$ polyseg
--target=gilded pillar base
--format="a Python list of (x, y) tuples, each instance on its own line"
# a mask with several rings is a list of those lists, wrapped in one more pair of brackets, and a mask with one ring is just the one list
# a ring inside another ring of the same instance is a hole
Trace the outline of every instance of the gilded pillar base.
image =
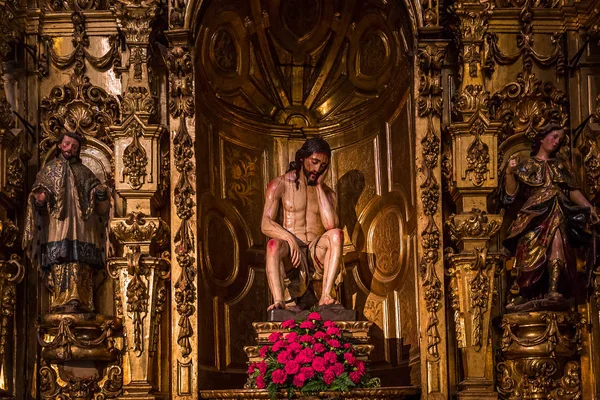
[(546, 311), (505, 314), (501, 322), (502, 342), (496, 365), (497, 389), (501, 399), (578, 399), (582, 396), (579, 355), (581, 350), (581, 332), (582, 328), (581, 315), (577, 313)]

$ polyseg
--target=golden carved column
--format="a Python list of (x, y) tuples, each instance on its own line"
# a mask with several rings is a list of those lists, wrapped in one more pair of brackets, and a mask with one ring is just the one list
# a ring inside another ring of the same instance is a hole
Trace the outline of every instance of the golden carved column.
[(497, 275), (503, 264), (503, 256), (489, 251), (490, 239), (497, 234), (502, 224), (502, 215), (487, 215), (487, 198), (498, 185), (497, 163), (498, 151), (498, 133), (501, 123), (491, 121), (485, 105), (490, 94), (485, 90), (484, 78), (482, 74), (483, 42), (491, 12), (491, 3), (462, 1), (455, 4), (454, 13), (456, 24), (453, 28), (462, 56), (460, 83), (453, 106), (453, 114), (458, 116), (458, 121), (451, 124), (447, 130), (451, 138), (451, 154), (448, 159), (446, 174), (448, 187), (457, 206), (458, 215), (452, 214), (446, 223), (451, 239), (456, 242), (459, 253), (449, 252), (446, 256), (448, 266), (450, 303), (453, 309), (457, 345), (462, 356), (461, 374), (463, 378), (459, 385), (458, 398), (497, 399), (493, 379), (494, 373), (490, 331), (492, 300), (497, 289)]
[(419, 267), (420, 283), (419, 292), (421, 339), (420, 351), (421, 365), (422, 398), (431, 399), (448, 399), (446, 334), (446, 328), (444, 298), (444, 271), (442, 259), (441, 177), (440, 156), (440, 119), (442, 111), (442, 94), (441, 73), (446, 43), (431, 41), (424, 41), (419, 44), (417, 63), (419, 70), (419, 79), (416, 129), (417, 151), (417, 163), (420, 167), (421, 174), (417, 194), (419, 201), (417, 206), (419, 239)]
[(167, 224), (153, 214), (156, 206), (162, 204), (161, 194), (165, 190), (162, 180), (163, 158), (161, 152), (161, 139), (166, 132), (164, 127), (150, 122), (157, 110), (156, 103), (150, 84), (148, 62), (149, 40), (153, 22), (160, 5), (155, 1), (130, 1), (124, 0), (116, 5), (117, 17), (121, 26), (129, 52), (129, 61), (122, 77), (124, 92), (121, 105), (123, 114), (121, 125), (111, 127), (111, 135), (114, 141), (115, 187), (118, 194), (123, 200), (124, 217), (114, 218), (111, 223), (111, 234), (119, 241), (120, 256), (111, 259), (108, 268), (109, 274), (119, 282), (115, 292), (118, 315), (123, 318), (125, 334), (124, 381), (122, 399), (154, 399), (162, 397), (157, 394), (163, 387), (158, 387), (158, 372), (168, 367), (168, 361), (161, 358), (159, 350), (162, 339), (160, 334), (161, 318), (168, 302), (166, 282), (170, 277), (170, 267), (168, 253), (160, 255), (159, 250), (168, 246), (169, 230)]
[[(197, 215), (195, 143), (194, 93), (193, 89), (194, 73), (192, 59), (189, 49), (189, 31), (181, 29), (172, 29), (166, 33), (169, 40), (170, 47), (163, 56), (168, 70), (169, 95), (168, 100), (170, 122), (171, 154), (171, 198), (175, 201), (171, 210), (171, 230), (174, 234), (171, 249), (174, 255), (171, 290), (174, 309), (171, 320), (173, 331), (171, 348), (172, 354), (172, 384), (171, 399), (198, 399), (198, 327), (197, 312), (198, 308), (197, 281), (197, 261), (196, 235), (200, 235), (197, 229)], [(176, 12), (171, 8), (171, 24), (177, 26)]]

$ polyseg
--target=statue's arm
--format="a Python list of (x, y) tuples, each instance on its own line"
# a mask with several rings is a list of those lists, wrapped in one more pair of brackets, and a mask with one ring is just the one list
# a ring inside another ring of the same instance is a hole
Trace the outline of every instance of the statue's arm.
[(271, 238), (284, 240), (290, 243), (295, 243), (295, 239), (294, 235), (281, 226), (276, 220), (279, 204), (283, 194), (284, 188), (284, 184), (281, 178), (276, 178), (268, 184), (265, 199), (265, 204), (261, 224), (261, 231), (267, 236)]
[(596, 224), (600, 221), (599, 217), (591, 203), (587, 200), (580, 190), (570, 190), (569, 195), (570, 198), (573, 202), (582, 207), (586, 207), (590, 209), (590, 213), (591, 219), (592, 224)]
[(518, 163), (518, 159), (515, 157), (511, 157), (508, 162), (505, 175), (505, 191), (506, 195), (510, 198), (514, 198), (516, 196), (518, 189), (518, 182), (516, 176), (516, 171)]
[(330, 230), (338, 227), (339, 223), (339, 220), (336, 207), (337, 201), (335, 192), (324, 184), (320, 183), (317, 186), (317, 193), (319, 204), (319, 210), (321, 218), (322, 223), (326, 230)]
[(94, 209), (97, 215), (105, 215), (109, 212), (110, 206), (109, 190), (104, 184), (99, 184), (93, 189), (94, 193), (95, 202), (94, 203)]

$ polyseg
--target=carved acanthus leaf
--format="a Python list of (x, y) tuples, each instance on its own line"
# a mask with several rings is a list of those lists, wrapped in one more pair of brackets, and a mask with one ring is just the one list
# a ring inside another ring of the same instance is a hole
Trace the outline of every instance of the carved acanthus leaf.
[(490, 238), (497, 234), (501, 226), (502, 214), (492, 216), (488, 216), (486, 212), (476, 208), (473, 208), (466, 219), (452, 213), (446, 222), (450, 239), (457, 242), (466, 238)]
[(126, 218), (115, 218), (111, 223), (111, 231), (121, 243), (142, 242), (153, 242), (159, 247), (163, 247), (167, 243), (169, 235), (169, 229), (167, 224), (159, 218), (151, 217), (147, 217), (144, 213), (132, 211)]

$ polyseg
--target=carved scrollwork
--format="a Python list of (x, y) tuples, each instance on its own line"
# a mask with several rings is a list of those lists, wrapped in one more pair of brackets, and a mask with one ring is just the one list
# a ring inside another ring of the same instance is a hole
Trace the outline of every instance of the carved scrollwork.
[(502, 215), (495, 216), (490, 220), (486, 212), (476, 208), (474, 208), (467, 219), (462, 219), (458, 224), (455, 220), (456, 215), (452, 213), (446, 222), (451, 241), (459, 241), (466, 237), (477, 238), (487, 238), (492, 237), (497, 234), (501, 226)]
[(487, 112), (489, 93), (483, 89), (483, 85), (467, 85), (464, 89), (458, 92), (453, 100), (453, 108), (452, 110), (456, 116), (456, 120), (463, 120), (463, 113), (474, 113), (478, 111)]
[(45, 154), (64, 132), (76, 132), (85, 137), (89, 136), (94, 137), (106, 143), (112, 143), (109, 133), (109, 127), (119, 121), (120, 115), (120, 109), (117, 99), (110, 95), (102, 88), (92, 85), (88, 77), (72, 75), (69, 84), (55, 86), (51, 91), (50, 95), (42, 99), (40, 104), (41, 114), (42, 140), (39, 146)]
[(128, 182), (132, 189), (140, 189), (144, 183), (147, 172), (148, 159), (147, 157), (145, 148), (140, 144), (138, 137), (143, 134), (143, 129), (137, 122), (128, 128), (133, 141), (124, 149), (123, 156), (123, 169), (122, 173), (123, 179), (128, 178)]
[(550, 82), (544, 82), (536, 78), (534, 73), (519, 73), (515, 82), (509, 83), (491, 97), (488, 104), (491, 116), (495, 120), (503, 122), (499, 139), (500, 144), (511, 135), (522, 134), (532, 140), (540, 128), (552, 120), (558, 121), (566, 127), (568, 111), (568, 99), (564, 92), (558, 89)]
[(67, 382), (59, 380), (57, 372), (42, 359), (41, 367), (39, 373), (39, 386), (41, 399), (46, 400), (59, 400), (92, 399), (96, 400), (115, 399), (122, 393), (123, 377), (123, 372), (120, 366), (116, 365), (112, 365), (108, 367), (108, 371), (101, 388), (98, 383), (98, 379), (74, 379)]
[(137, 212), (133, 211), (125, 218), (114, 219), (111, 223), (111, 231), (120, 242), (153, 242), (160, 248), (165, 246), (168, 240), (169, 232), (169, 228), (165, 222), (158, 218), (147, 217), (143, 212)]

